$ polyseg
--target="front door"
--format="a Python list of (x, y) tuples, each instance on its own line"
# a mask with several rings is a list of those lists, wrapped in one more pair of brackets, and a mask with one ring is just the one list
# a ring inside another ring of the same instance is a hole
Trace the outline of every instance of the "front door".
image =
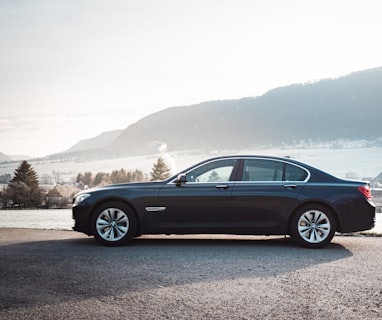
[(229, 231), (230, 225), (230, 208), (231, 196), (234, 184), (231, 180), (231, 176), (236, 164), (236, 160), (232, 159), (220, 159), (203, 164), (186, 173), (186, 182), (178, 184), (174, 181), (164, 185), (160, 191), (158, 202), (160, 209), (159, 216), (160, 226), (164, 233), (224, 233)]

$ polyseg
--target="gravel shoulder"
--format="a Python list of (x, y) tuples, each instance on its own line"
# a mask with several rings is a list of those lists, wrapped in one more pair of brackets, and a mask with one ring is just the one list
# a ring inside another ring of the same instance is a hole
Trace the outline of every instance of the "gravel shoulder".
[(134, 240), (126, 247), (110, 248), (99, 246), (94, 239), (72, 231), (0, 228), (0, 319), (220, 319), (382, 319), (382, 238), (362, 236), (335, 236), (331, 244), (323, 249), (313, 250), (298, 247), (288, 238), (281, 237), (191, 236), (147, 236)]

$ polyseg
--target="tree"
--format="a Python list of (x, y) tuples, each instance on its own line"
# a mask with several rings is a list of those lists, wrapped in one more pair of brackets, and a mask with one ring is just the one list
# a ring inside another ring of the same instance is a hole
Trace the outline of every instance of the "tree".
[(14, 176), (11, 181), (12, 182), (24, 182), (27, 186), (32, 187), (38, 186), (38, 181), (37, 174), (29, 163), (25, 160), (23, 161), (22, 161), (20, 165), (15, 169)]
[(143, 172), (137, 169), (133, 172), (132, 171), (132, 176), (131, 181), (137, 182), (141, 182), (147, 180), (147, 179), (143, 173)]
[(108, 184), (108, 174), (107, 174), (103, 172), (98, 172), (95, 176), (95, 177), (92, 183), (92, 186), (96, 186), (106, 184)]
[(14, 176), (8, 185), (7, 192), (6, 190), (7, 196), (13, 203), (15, 205), (17, 204), (22, 207), (35, 207), (41, 204), (42, 200), (42, 193), (39, 187), (38, 179), (37, 174), (32, 167), (28, 162), (24, 160), (19, 166), (15, 169)]
[(219, 182), (221, 179), (219, 175), (216, 171), (212, 171), (212, 172), (209, 177), (208, 180), (208, 182)]
[(8, 199), (6, 191), (6, 187), (4, 185), (1, 192), (0, 190), (0, 204), (1, 208), (6, 208), (6, 207), (8, 203)]
[(76, 179), (77, 183), (83, 183), (91, 187), (100, 185), (113, 184), (133, 182), (140, 182), (149, 180), (148, 175), (137, 169), (133, 171), (132, 169), (128, 171), (122, 168), (118, 170), (113, 170), (111, 173), (99, 172), (94, 176), (91, 172), (79, 173), (78, 174)]
[(161, 157), (160, 156), (157, 160), (157, 162), (153, 164), (153, 167), (151, 173), (151, 181), (159, 180), (163, 180), (169, 177), (170, 177), (170, 170), (172, 170), (168, 168), (163, 158)]
[(92, 173), (90, 172), (85, 172), (83, 176), (82, 184), (83, 183), (85, 185), (89, 186), (91, 185), (92, 177)]
[(83, 178), (83, 174), (82, 173), (78, 173), (76, 178), (76, 182), (78, 183), (82, 183)]
[(91, 186), (92, 180), (92, 172), (87, 172), (83, 173), (79, 173), (76, 178), (76, 182), (79, 183), (81, 183), (87, 186)]
[(110, 176), (110, 179), (113, 184), (123, 183), (128, 181), (127, 178), (126, 170), (122, 168), (119, 170), (113, 170)]
[(6, 195), (8, 200), (10, 201), (10, 205), (12, 206), (16, 206), (21, 208), (25, 208), (31, 206), (31, 188), (26, 185), (26, 183), (17, 181), (15, 182), (10, 182), (6, 191)]

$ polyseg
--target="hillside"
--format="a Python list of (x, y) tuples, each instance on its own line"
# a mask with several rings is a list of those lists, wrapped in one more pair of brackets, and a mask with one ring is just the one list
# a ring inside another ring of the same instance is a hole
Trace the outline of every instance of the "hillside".
[(161, 143), (166, 143), (170, 151), (200, 148), (211, 150), (234, 149), (290, 145), (294, 145), (302, 141), (328, 142), (340, 139), (353, 140), (375, 140), (382, 137), (381, 124), (382, 120), (382, 68), (354, 73), (338, 79), (327, 79), (308, 84), (297, 84), (272, 90), (260, 97), (235, 100), (205, 102), (198, 105), (182, 107), (173, 107), (149, 116), (128, 127), (107, 149), (111, 154), (142, 154), (154, 152)]
[(0, 162), (2, 162), (11, 161), (12, 159), (8, 156), (3, 153), (0, 152)]
[(339, 140), (352, 141), (364, 140), (368, 146), (382, 146), (382, 119), (382, 67), (358, 72), (336, 79), (326, 79), (312, 83), (296, 84), (274, 89), (259, 97), (252, 97), (233, 100), (211, 101), (189, 106), (173, 107), (152, 114), (129, 126), (125, 130), (107, 138), (103, 135), (78, 143), (63, 154), (53, 156), (53, 158), (66, 156), (90, 159), (95, 158), (130, 156), (156, 153), (160, 145), (165, 143), (169, 151), (189, 150), (198, 149), (204, 151), (232, 151), (251, 148), (268, 148), (284, 146), (303, 146), (307, 143), (319, 145), (330, 145)]
[(111, 131), (105, 132), (93, 138), (85, 139), (78, 142), (65, 152), (65, 153), (69, 153), (78, 151), (82, 151), (101, 148), (105, 147), (109, 145), (124, 131), (122, 130), (115, 130)]

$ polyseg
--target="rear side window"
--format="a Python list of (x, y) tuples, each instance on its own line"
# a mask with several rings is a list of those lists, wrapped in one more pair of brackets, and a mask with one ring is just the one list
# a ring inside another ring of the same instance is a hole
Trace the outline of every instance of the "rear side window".
[(267, 182), (290, 181), (303, 181), (307, 178), (308, 174), (305, 170), (301, 168), (294, 165), (279, 161), (274, 160), (260, 159), (248, 159), (244, 161), (242, 177), (241, 181), (249, 181), (254, 182), (258, 181)]
[(284, 164), (278, 161), (258, 159), (252, 159), (248, 160), (245, 160), (243, 170), (242, 181), (282, 181), (283, 172), (283, 168)]
[(303, 181), (307, 178), (308, 174), (306, 171), (301, 168), (290, 164), (286, 164), (285, 171), (285, 179), (282, 181)]

